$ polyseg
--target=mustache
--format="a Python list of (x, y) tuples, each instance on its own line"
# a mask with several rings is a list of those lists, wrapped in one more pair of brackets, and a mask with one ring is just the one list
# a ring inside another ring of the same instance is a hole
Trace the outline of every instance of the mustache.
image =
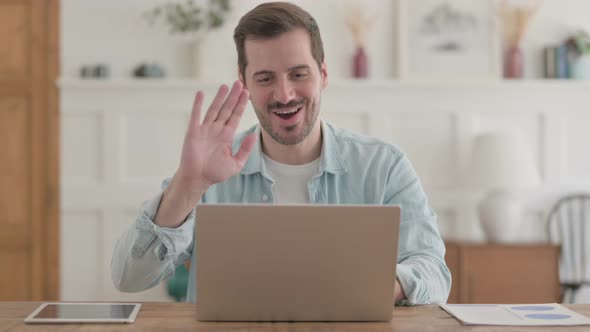
[(305, 99), (301, 99), (299, 100), (293, 100), (285, 104), (277, 102), (273, 103), (267, 105), (267, 108), (269, 111), (274, 109), (289, 108), (294, 108), (305, 105)]

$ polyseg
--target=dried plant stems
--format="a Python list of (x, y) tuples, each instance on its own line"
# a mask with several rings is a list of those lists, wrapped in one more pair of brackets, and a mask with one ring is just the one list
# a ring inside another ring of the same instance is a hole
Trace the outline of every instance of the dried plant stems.
[(522, 41), (527, 31), (534, 16), (542, 4), (542, 0), (532, 0), (527, 3), (518, 5), (512, 4), (505, 0), (500, 1), (500, 15), (503, 25), (503, 29), (505, 40), (508, 45), (513, 47), (519, 45)]
[(347, 12), (348, 12), (346, 23), (348, 27), (352, 34), (353, 40), (356, 47), (366, 48), (367, 44), (367, 34), (370, 29), (374, 23), (377, 17), (367, 17), (360, 4), (358, 3), (353, 5), (349, 3)]

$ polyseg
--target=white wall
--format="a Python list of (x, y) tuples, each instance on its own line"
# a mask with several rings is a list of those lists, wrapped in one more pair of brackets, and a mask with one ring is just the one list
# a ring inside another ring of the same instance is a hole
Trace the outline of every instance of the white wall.
[[(543, 178), (543, 187), (529, 197), (530, 225), (523, 225), (531, 234), (523, 234), (524, 238), (538, 240), (543, 238), (542, 218), (540, 214), (560, 192), (590, 188), (590, 158), (586, 152), (590, 134), (586, 128), (590, 119), (584, 97), (590, 86), (584, 83), (530, 82), (521, 84), (501, 82), (479, 85), (415, 85), (388, 81), (359, 83), (340, 80), (347, 77), (352, 43), (343, 21), (344, 1), (336, 0), (297, 0), (316, 17), (322, 30), (331, 80), (323, 106), (323, 114), (336, 124), (380, 137), (400, 145), (408, 153), (425, 185), (433, 206), (439, 214), (440, 227), (445, 237), (459, 239), (481, 239), (482, 235), (473, 211), (479, 193), (464, 193), (458, 184), (467, 160), (472, 137), (481, 131), (516, 126), (523, 132), (532, 144)], [(62, 136), (62, 292), (63, 300), (166, 300), (165, 291), (162, 286), (144, 294), (120, 295), (110, 284), (109, 265), (114, 241), (133, 220), (140, 203), (156, 192), (161, 178), (171, 175), (176, 163), (194, 89), (203, 88), (211, 96), (217, 82), (234, 80), (235, 74), (235, 52), (231, 36), (237, 18), (259, 1), (236, 0), (232, 20), (221, 30), (209, 35), (203, 54), (206, 64), (204, 78), (215, 82), (178, 81), (148, 82), (128, 81), (84, 82), (65, 80), (61, 90)], [(141, 19), (141, 13), (160, 1), (150, 0), (62, 0), (62, 76), (76, 78), (80, 65), (102, 62), (110, 64), (113, 78), (129, 78), (132, 68), (142, 61), (156, 61), (164, 65), (173, 78), (185, 76), (189, 61), (180, 41), (169, 37), (164, 30), (152, 29)], [(544, 0), (545, 4), (532, 26), (527, 39), (527, 70), (530, 76), (540, 76), (540, 47), (559, 41), (584, 20), (584, 13), (590, 12), (590, 0)], [(373, 78), (392, 78), (395, 71), (394, 1), (385, 0), (364, 1), (370, 13), (379, 14), (370, 42)], [(159, 157), (151, 164), (154, 155)]]
[[(189, 61), (186, 43), (170, 37), (163, 26), (149, 27), (141, 14), (163, 0), (102, 0), (62, 0), (62, 76), (76, 76), (81, 64), (103, 62), (109, 64), (114, 77), (128, 77), (135, 66), (141, 61), (155, 61), (164, 65), (172, 77), (186, 77), (189, 66)], [(590, 0), (544, 0), (543, 6), (532, 24), (524, 46), (526, 53), (526, 74), (530, 77), (542, 77), (541, 48), (549, 44), (560, 43), (565, 37), (580, 27), (590, 30)], [(353, 43), (344, 22), (346, 0), (293, 0), (310, 12), (317, 19), (322, 33), (330, 76), (335, 79), (348, 77)], [(396, 8), (394, 0), (363, 0), (363, 4), (370, 15), (376, 15), (377, 19), (369, 39), (370, 71), (373, 78), (392, 78), (395, 72), (395, 32)], [(234, 9), (229, 20), (221, 30), (213, 31), (206, 40), (202, 58), (206, 66), (203, 74), (204, 78), (213, 78), (217, 81), (232, 81), (236, 72), (236, 59), (232, 36), (233, 29), (241, 15), (263, 0), (233, 0)]]
[[(422, 181), (432, 206), (438, 215), (438, 224), (444, 239), (481, 241), (483, 236), (474, 207), (482, 197), (482, 192), (464, 186), (474, 137), (482, 132), (510, 127), (519, 129), (530, 145), (537, 165), (541, 171), (543, 185), (521, 195), (526, 198), (526, 215), (518, 229), (518, 240), (540, 242), (546, 239), (544, 213), (561, 190), (590, 189), (590, 156), (587, 152), (587, 143), (590, 139), (586, 124), (590, 122), (590, 114), (575, 104), (579, 96), (590, 90), (590, 83), (576, 82), (509, 82), (435, 85), (384, 81), (380, 82), (338, 81), (324, 92), (322, 117), (338, 126), (380, 138), (399, 145), (406, 151)], [(204, 90), (208, 104), (217, 88), (216, 84), (196, 81), (128, 80), (91, 81), (63, 80), (61, 85), (62, 151), (61, 202), (62, 222), (62, 294), (64, 300), (157, 300), (166, 298), (162, 287), (140, 294), (120, 294), (114, 288), (110, 279), (110, 261), (115, 241), (134, 220), (141, 202), (157, 193), (161, 179), (170, 176), (176, 168), (195, 86)], [(240, 125), (244, 129), (257, 122), (250, 105)], [(392, 105), (378, 108), (373, 105)]]

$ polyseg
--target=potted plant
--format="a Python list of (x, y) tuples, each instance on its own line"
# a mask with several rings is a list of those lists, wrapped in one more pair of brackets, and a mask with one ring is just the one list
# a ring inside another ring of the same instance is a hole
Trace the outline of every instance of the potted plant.
[(583, 31), (579, 31), (572, 39), (573, 47), (577, 56), (573, 62), (571, 68), (571, 77), (575, 79), (590, 79), (590, 35)]
[(153, 8), (145, 13), (144, 17), (150, 25), (154, 25), (157, 21), (162, 21), (168, 26), (170, 34), (189, 41), (192, 54), (191, 56), (193, 64), (192, 73), (194, 77), (198, 77), (200, 72), (200, 67), (199, 50), (203, 39), (206, 35), (208, 31), (219, 28), (223, 25), (231, 9), (230, 0), (206, 0), (197, 2), (192, 0), (185, 0), (181, 1), (170, 1), (162, 5)]

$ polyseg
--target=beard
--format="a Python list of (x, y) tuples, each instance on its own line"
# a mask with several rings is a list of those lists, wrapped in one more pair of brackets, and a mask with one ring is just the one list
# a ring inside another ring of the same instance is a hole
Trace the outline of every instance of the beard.
[[(319, 110), (321, 102), (321, 98), (319, 98), (317, 103), (312, 103), (308, 98), (300, 98), (302, 99), (292, 101), (286, 104), (275, 103), (267, 105), (267, 107), (263, 110), (255, 109), (256, 114), (263, 129), (278, 143), (284, 145), (295, 145), (300, 143), (305, 140), (314, 127), (319, 115)], [(273, 128), (273, 124), (272, 117), (276, 116), (272, 112), (273, 109), (302, 107), (305, 109), (300, 110), (305, 112), (302, 123), (291, 126), (277, 128)], [(297, 136), (288, 135), (284, 135), (284, 132), (291, 133), (297, 130), (301, 125), (303, 126), (301, 131)]]

